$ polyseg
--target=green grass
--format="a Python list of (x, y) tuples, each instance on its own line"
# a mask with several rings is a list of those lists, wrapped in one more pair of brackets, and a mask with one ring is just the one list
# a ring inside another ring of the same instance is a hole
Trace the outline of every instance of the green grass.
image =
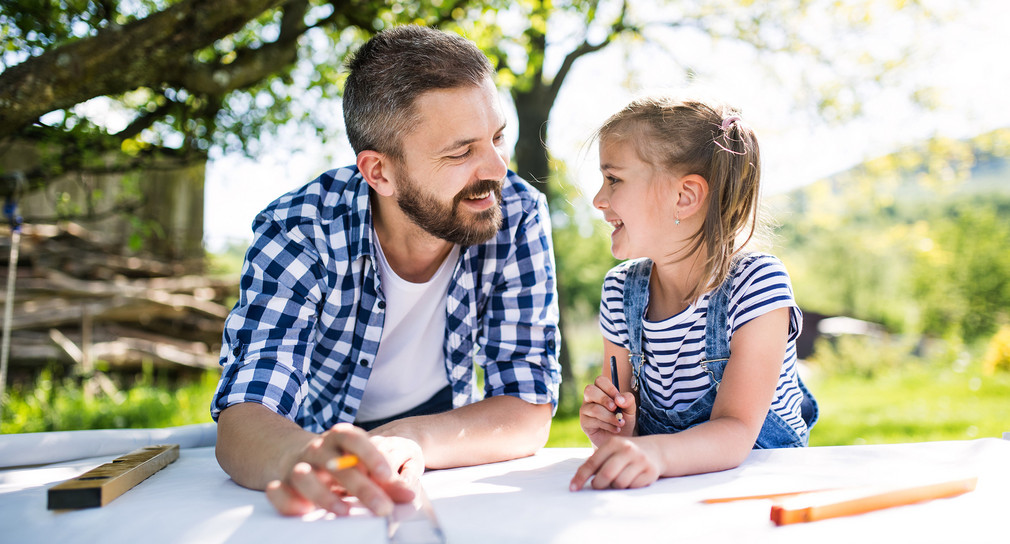
[[(811, 434), (811, 446), (913, 442), (998, 437), (1010, 429), (1010, 372), (1005, 371), (986, 376), (981, 370), (981, 364), (967, 363), (942, 364), (918, 362), (881, 366), (872, 373), (849, 368), (843, 372), (816, 372), (808, 381), (821, 406), (821, 418)], [(211, 421), (208, 406), (216, 384), (217, 372), (208, 372), (198, 380), (184, 384), (160, 383), (148, 374), (131, 387), (124, 387), (110, 395), (100, 392), (88, 399), (79, 386), (68, 380), (55, 380), (46, 373), (31, 387), (11, 389), (4, 408), (0, 431), (7, 433), (100, 428), (157, 428)], [(557, 416), (553, 421), (548, 447), (589, 447), (576, 416)]]
[(86, 396), (84, 389), (72, 380), (55, 380), (49, 372), (44, 372), (31, 388), (11, 388), (3, 407), (3, 418), (0, 422), (0, 433), (16, 433), (117, 428), (156, 428), (210, 422), (209, 402), (215, 390), (219, 374), (215, 371), (208, 371), (193, 382), (181, 384), (161, 384), (147, 372), (134, 384), (128, 387), (113, 387), (108, 391), (98, 391)]
[(999, 437), (1010, 428), (1010, 373), (1000, 372), (987, 376), (982, 373), (979, 366), (937, 368), (933, 365), (905, 365), (870, 378), (851, 374), (823, 376), (810, 383), (821, 407), (821, 418), (811, 433), (811, 445), (834, 445), (871, 444), (970, 439), (984, 437)]
[[(811, 434), (810, 446), (876, 444), (970, 439), (985, 437), (1001, 437), (1003, 432), (1010, 432), (1010, 372), (998, 372), (990, 376), (983, 375), (978, 364), (962, 365), (915, 364), (910, 363), (880, 371), (868, 376), (863, 373), (816, 373), (809, 384), (820, 405), (820, 417)], [(587, 447), (590, 443), (579, 427), (578, 416), (554, 418), (548, 443), (549, 447)]]

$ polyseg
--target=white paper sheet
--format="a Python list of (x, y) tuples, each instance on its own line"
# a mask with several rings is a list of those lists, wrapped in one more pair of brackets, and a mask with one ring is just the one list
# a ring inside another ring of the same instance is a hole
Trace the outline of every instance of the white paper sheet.
[[(579, 464), (590, 454), (590, 449), (546, 449), (532, 457), (501, 463), (425, 473), (422, 480), (449, 543), (513, 543), (592, 544), (612, 542), (769, 542), (774, 544), (824, 542), (1005, 542), (1006, 509), (1010, 499), (1010, 442), (997, 439), (876, 446), (856, 446), (754, 451), (739, 468), (718, 473), (661, 480), (642, 490), (568, 492), (568, 482)], [(102, 508), (64, 512), (46, 511), (46, 488), (114, 458), (109, 457), (0, 471), (0, 542), (103, 542), (188, 543), (385, 542), (385, 522), (362, 511), (348, 520), (320, 514), (288, 519), (277, 514), (261, 492), (240, 488), (219, 468), (210, 447), (181, 450), (180, 459)], [(956, 477), (970, 473), (978, 476), (978, 489), (965, 495), (844, 518), (778, 527), (769, 520), (770, 502), (762, 500), (702, 505), (704, 498), (821, 488)]]

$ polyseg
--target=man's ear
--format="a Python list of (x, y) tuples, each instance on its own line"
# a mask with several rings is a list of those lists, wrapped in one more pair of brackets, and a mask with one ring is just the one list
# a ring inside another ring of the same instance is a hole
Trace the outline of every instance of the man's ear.
[(395, 168), (392, 161), (387, 155), (371, 150), (365, 150), (357, 154), (356, 163), (358, 169), (364, 179), (375, 192), (382, 196), (390, 197), (394, 191)]
[(698, 174), (689, 174), (681, 177), (678, 181), (678, 195), (677, 206), (680, 217), (685, 219), (700, 211), (704, 212), (704, 208), (706, 203), (709, 192), (709, 187), (706, 179)]

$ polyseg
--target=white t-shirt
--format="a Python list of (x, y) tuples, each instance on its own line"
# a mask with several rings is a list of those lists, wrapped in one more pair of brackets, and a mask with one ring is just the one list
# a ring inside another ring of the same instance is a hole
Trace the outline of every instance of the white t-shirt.
[(375, 242), (379, 283), (385, 302), (385, 315), (382, 335), (372, 369), (356, 417), (356, 421), (373, 421), (393, 416), (417, 406), (448, 385), (443, 349), (446, 320), (446, 305), (449, 283), (460, 253), (459, 245), (454, 245), (448, 256), (430, 280), (424, 283), (412, 283), (401, 278), (391, 269), (373, 232)]

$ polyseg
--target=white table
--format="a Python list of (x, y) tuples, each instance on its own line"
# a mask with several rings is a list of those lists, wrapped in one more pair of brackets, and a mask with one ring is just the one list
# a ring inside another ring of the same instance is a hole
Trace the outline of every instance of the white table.
[[(741, 467), (720, 473), (662, 480), (643, 490), (568, 492), (568, 482), (577, 467), (591, 451), (587, 449), (546, 449), (530, 458), (489, 465), (427, 472), (422, 480), (450, 543), (577, 543), (640, 542), (792, 542), (1010, 542), (1010, 442), (994, 438), (966, 441), (754, 451)], [(46, 509), (46, 490), (55, 483), (71, 478), (134, 448), (87, 459), (0, 470), (0, 542), (172, 542), (262, 542), (276, 544), (298, 542), (385, 543), (385, 522), (363, 513), (340, 519), (322, 514), (290, 519), (277, 515), (262, 493), (240, 488), (217, 466), (212, 447), (197, 443), (181, 450), (178, 460), (103, 508), (54, 512)], [(882, 483), (907, 483), (977, 474), (978, 489), (965, 495), (844, 518), (778, 527), (769, 521), (770, 502), (761, 500), (702, 505), (703, 498)], [(9, 455), (3, 445), (13, 437), (0, 435), (0, 466)], [(71, 437), (75, 442), (87, 440), (87, 432)]]

